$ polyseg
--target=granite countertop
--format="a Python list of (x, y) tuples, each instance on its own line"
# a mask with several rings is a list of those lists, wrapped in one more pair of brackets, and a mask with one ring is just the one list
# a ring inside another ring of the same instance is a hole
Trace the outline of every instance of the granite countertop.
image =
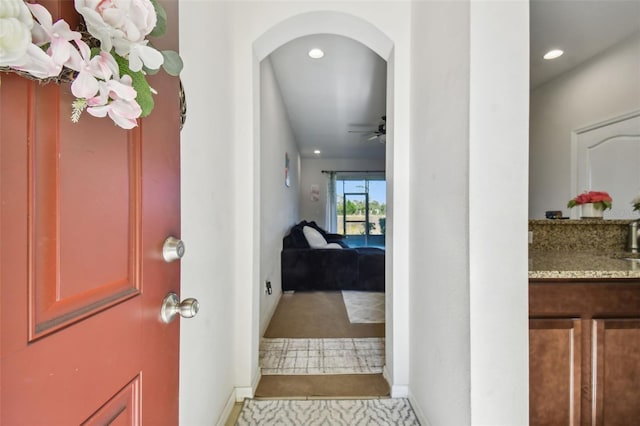
[(620, 278), (640, 279), (640, 261), (633, 261), (621, 259), (626, 256), (624, 252), (604, 253), (561, 251), (541, 251), (529, 250), (529, 278), (544, 279), (564, 279), (568, 278), (587, 279)]

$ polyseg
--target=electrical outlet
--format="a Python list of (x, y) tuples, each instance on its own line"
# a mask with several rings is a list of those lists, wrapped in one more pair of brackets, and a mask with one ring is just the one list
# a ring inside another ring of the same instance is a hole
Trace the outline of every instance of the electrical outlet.
[(528, 243), (531, 244), (533, 243), (533, 231), (529, 231), (528, 234)]
[(272, 289), (271, 282), (268, 280), (266, 280), (265, 283), (265, 294), (271, 295), (272, 293)]

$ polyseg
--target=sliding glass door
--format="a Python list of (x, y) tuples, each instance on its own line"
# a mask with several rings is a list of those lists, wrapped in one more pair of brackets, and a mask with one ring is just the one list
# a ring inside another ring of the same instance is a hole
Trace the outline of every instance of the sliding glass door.
[(364, 246), (371, 246), (384, 247), (385, 243), (384, 237), (386, 225), (386, 182), (381, 179), (361, 179), (349, 178), (349, 179), (336, 179), (336, 186), (337, 208), (336, 207), (338, 233), (345, 235), (348, 244), (353, 247)]

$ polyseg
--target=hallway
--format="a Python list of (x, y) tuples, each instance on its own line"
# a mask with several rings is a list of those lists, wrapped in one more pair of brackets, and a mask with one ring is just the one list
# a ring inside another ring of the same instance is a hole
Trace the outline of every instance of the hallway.
[[(306, 424), (312, 422), (336, 425), (368, 424), (419, 425), (408, 399), (390, 399), (390, 389), (381, 372), (384, 364), (384, 306), (372, 306), (372, 310), (363, 309), (358, 314), (351, 303), (348, 309), (344, 300), (352, 300), (352, 295), (343, 296), (341, 292), (307, 292), (301, 293), (288, 293), (283, 295), (261, 342), (259, 360), (262, 371), (262, 376), (254, 398), (237, 403), (226, 425)], [(366, 293), (362, 295), (365, 300), (384, 300), (384, 293)], [(375, 314), (376, 307), (382, 311)], [(297, 374), (288, 374), (288, 369)], [(363, 323), (355, 321), (376, 321)]]
[(285, 293), (281, 299), (262, 340), (259, 360), (262, 371), (262, 377), (256, 391), (256, 398), (371, 397), (389, 397), (389, 386), (381, 374), (384, 363), (384, 322), (366, 323), (351, 323), (341, 292)]

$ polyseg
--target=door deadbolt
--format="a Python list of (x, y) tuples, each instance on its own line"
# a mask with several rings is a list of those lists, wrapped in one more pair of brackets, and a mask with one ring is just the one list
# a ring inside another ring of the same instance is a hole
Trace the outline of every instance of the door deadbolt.
[(179, 239), (172, 236), (169, 236), (165, 241), (163, 245), (163, 257), (166, 262), (172, 262), (180, 259), (184, 256), (185, 250), (185, 246), (182, 240)]
[(193, 298), (188, 298), (180, 302), (178, 296), (174, 293), (169, 293), (163, 301), (161, 312), (161, 318), (164, 323), (171, 323), (175, 318), (177, 314), (184, 318), (192, 318), (199, 312), (199, 303), (197, 299)]

